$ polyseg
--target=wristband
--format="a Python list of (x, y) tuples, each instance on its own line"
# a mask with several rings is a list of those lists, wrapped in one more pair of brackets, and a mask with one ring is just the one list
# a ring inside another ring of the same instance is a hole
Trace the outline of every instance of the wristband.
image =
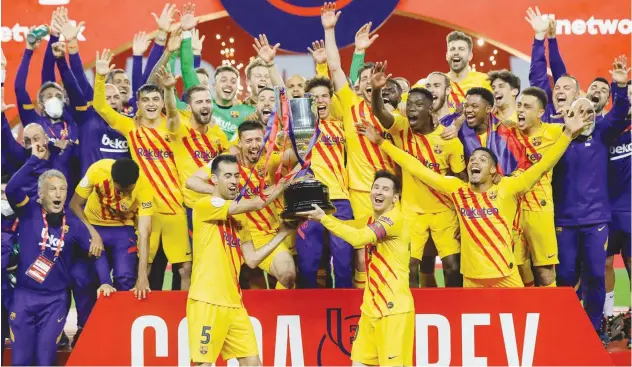
[(192, 34), (191, 31), (183, 31), (182, 34), (183, 39), (187, 39), (192, 38)]

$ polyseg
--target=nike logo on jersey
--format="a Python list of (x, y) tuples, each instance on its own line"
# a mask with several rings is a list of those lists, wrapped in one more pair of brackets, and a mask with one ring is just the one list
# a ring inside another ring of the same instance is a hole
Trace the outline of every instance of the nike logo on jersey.
[(59, 324), (64, 318), (63, 316), (61, 319), (60, 317), (57, 321)]
[(598, 229), (599, 233), (600, 232), (606, 227), (605, 225), (599, 228)]

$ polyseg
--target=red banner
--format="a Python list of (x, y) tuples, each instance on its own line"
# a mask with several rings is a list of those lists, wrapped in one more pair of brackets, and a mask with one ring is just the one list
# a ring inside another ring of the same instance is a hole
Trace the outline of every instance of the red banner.
[[(571, 288), (536, 288), (532, 289), (433, 289), (413, 290), (416, 310), (415, 365), (519, 365), (524, 366), (611, 365), (611, 359), (601, 344)], [(244, 291), (244, 302), (252, 321), (264, 365), (293, 366), (313, 366), (350, 365), (351, 338), (357, 325), (362, 294), (360, 290), (300, 290), (284, 291)], [(185, 314), (186, 292), (153, 292), (147, 300), (137, 301), (131, 292), (122, 292), (99, 300), (67, 365), (133, 365), (190, 365), (186, 319)], [(227, 365), (237, 365), (232, 360)]]

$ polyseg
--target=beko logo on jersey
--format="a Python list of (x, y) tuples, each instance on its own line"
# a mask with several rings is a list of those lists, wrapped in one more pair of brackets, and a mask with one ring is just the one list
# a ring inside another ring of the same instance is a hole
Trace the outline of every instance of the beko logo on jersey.
[(471, 207), (473, 208), (460, 208), (460, 212), (462, 216), (465, 216), (469, 218), (485, 218), (491, 216), (498, 215), (499, 212), (498, 208), (493, 207), (491, 208), (477, 208)]
[(611, 146), (609, 149), (609, 152), (611, 156), (610, 159), (612, 161), (620, 159), (631, 156), (632, 154), (632, 143), (628, 143), (630, 144), (623, 144), (615, 147)]
[(122, 151), (124, 152), (128, 150), (128, 143), (126, 139), (120, 139), (116, 138), (114, 139), (110, 139), (105, 133), (102, 137), (101, 144), (108, 147), (113, 149), (102, 148), (99, 150), (112, 152)]
[[(47, 247), (54, 251), (55, 251), (59, 248), (63, 249), (64, 245), (64, 242), (60, 242), (60, 238), (56, 238), (54, 234), (50, 234), (47, 241), (46, 246)], [(43, 238), (46, 234), (46, 230), (44, 227), (41, 234)]]
[(160, 149), (156, 150), (149, 150), (142, 148), (137, 148), (137, 154), (142, 157), (149, 159), (158, 159), (173, 158), (173, 152)]
[[(632, 34), (632, 19), (599, 19), (592, 16), (588, 20), (580, 19), (576, 19), (572, 20), (568, 19), (557, 19), (557, 26), (556, 28), (557, 34), (571, 35), (610, 35), (619, 34), (628, 35)], [(549, 14), (544, 16), (552, 19), (556, 19), (555, 14)]]

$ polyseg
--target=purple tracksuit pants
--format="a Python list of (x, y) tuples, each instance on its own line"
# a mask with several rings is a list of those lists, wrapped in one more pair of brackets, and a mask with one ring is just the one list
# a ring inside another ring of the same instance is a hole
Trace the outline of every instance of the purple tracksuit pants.
[[(297, 232), (296, 243), (296, 248), (298, 256), (298, 283), (301, 288), (317, 288), (317, 283), (316, 279), (322, 253), (325, 230), (323, 225), (314, 221), (307, 221), (301, 225)], [(335, 288), (353, 288), (353, 265), (354, 251), (352, 246), (340, 238), (328, 232), (329, 240), (333, 261), (333, 270), (335, 278)], [(353, 219), (353, 214), (349, 200), (332, 200), (332, 204), (336, 207), (335, 217), (341, 220), (349, 220)]]

